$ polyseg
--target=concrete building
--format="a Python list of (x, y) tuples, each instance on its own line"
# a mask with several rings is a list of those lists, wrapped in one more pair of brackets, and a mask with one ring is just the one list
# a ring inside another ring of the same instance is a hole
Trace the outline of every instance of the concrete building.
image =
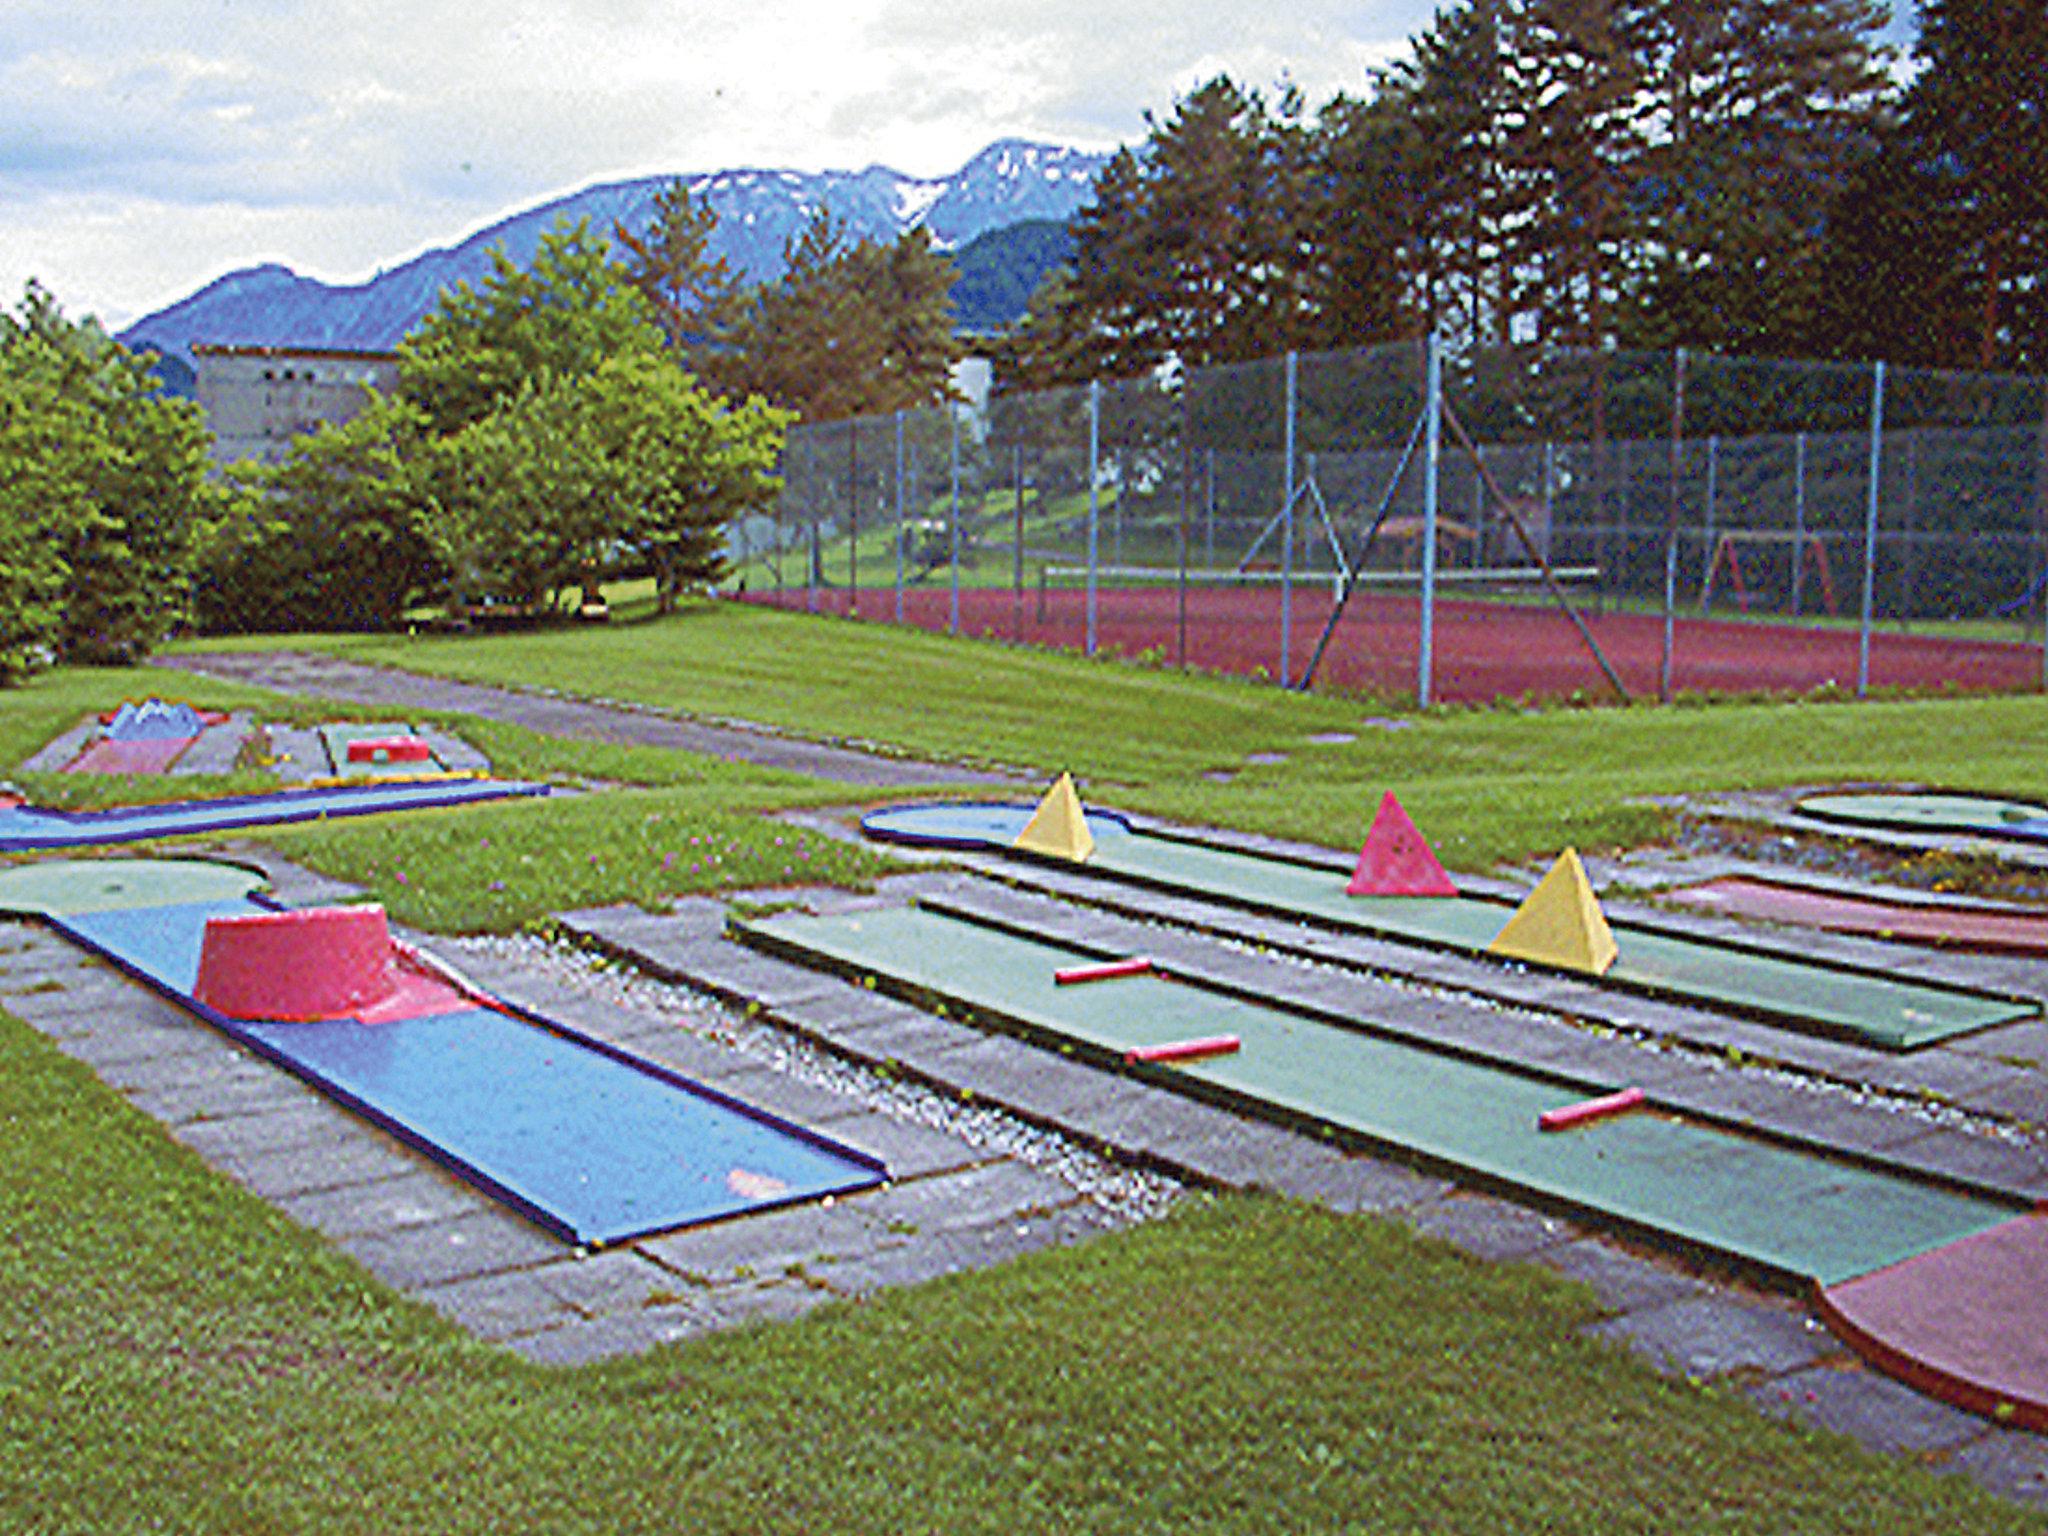
[(395, 391), (399, 375), (395, 353), (349, 349), (214, 345), (201, 343), (192, 347), (196, 378), (195, 396), (215, 437), (213, 457), (221, 465), (248, 459), (274, 464), (287, 456), (293, 439), (328, 422), (345, 422), (360, 413), (368, 403), (368, 390)]

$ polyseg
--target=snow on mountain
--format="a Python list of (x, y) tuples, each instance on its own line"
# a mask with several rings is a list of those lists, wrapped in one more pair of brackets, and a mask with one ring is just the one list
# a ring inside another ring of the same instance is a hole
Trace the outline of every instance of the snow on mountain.
[[(891, 241), (907, 229), (923, 227), (941, 248), (953, 250), (990, 231), (1029, 221), (1067, 221), (1085, 202), (1106, 156), (1020, 140), (999, 140), (952, 175), (934, 180), (911, 177), (884, 167), (817, 173), (751, 168), (681, 177), (719, 217), (712, 248), (750, 281), (778, 276), (785, 247), (822, 207), (858, 237)], [(655, 196), (678, 177), (659, 176), (592, 187), (510, 215), (454, 245), (429, 251), (357, 285), (328, 285), (272, 263), (237, 271), (132, 324), (120, 339), (188, 361), (192, 343), (389, 348), (417, 323), (447, 285), (488, 275), (488, 249), (500, 245), (517, 264), (529, 261), (541, 235), (558, 220), (588, 219), (593, 229), (607, 235), (616, 222), (637, 230), (652, 221)]]

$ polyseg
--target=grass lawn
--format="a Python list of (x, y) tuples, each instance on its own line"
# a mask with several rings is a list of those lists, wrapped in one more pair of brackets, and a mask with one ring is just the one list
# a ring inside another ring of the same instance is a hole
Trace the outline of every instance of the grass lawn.
[(469, 1339), (218, 1176), (25, 1026), (0, 1019), (0, 1501), (10, 1529), (32, 1531), (610, 1532), (1199, 1531), (1660, 1532), (2019, 1531), (2039, 1525), (1957, 1479), (1765, 1419), (1727, 1390), (1701, 1391), (1573, 1334), (1593, 1310), (1586, 1293), (1523, 1268), (1486, 1266), (1392, 1226), (1261, 1199), (1196, 1200), (1160, 1225), (987, 1271), (580, 1371), (544, 1371)]
[[(2018, 794), (2048, 793), (2048, 763), (2038, 746), (2048, 728), (2048, 698), (2033, 696), (1852, 702), (1733, 702), (1658, 709), (1456, 710), (1398, 716), (1389, 730), (1386, 710), (1339, 696), (1290, 694), (1267, 686), (731, 604), (703, 603), (665, 619), (479, 638), (330, 637), (297, 641), (352, 658), (478, 681), (536, 685), (707, 715), (756, 719), (810, 736), (878, 741), (911, 752), (1014, 765), (1044, 775), (1071, 768), (1094, 799), (1158, 813), (1355, 848), (1383, 788), (1396, 790), (1448, 864), (1469, 869), (1553, 852), (1567, 842), (1586, 849), (1637, 843), (1659, 831), (1662, 814), (1633, 800), (1652, 795), (1857, 779), (1915, 780)], [(1257, 752), (1287, 753), (1280, 764), (1245, 765)], [(1228, 785), (1203, 777), (1212, 769), (1240, 770)], [(1313, 736), (1351, 732), (1348, 744), (1316, 744)]]
[[(1587, 1292), (1526, 1267), (1484, 1265), (1393, 1225), (1261, 1199), (1193, 1199), (1159, 1225), (1003, 1267), (581, 1371), (543, 1371), (464, 1336), (210, 1170), (22, 1023), (0, 1013), (0, 1507), (21, 1530), (618, 1531), (1714, 1531), (2037, 1530), (2043, 1523), (1947, 1475), (1762, 1417), (1728, 1386), (1703, 1390), (1576, 1336), (1595, 1308)], [(1071, 764), (1124, 804), (1354, 844), (1380, 788), (1395, 787), (1457, 862), (1643, 835), (1656, 813), (1615, 809), (1623, 794), (1880, 773), (2039, 792), (2041, 700), (1432, 715), (1394, 731), (1361, 729), (1358, 703), (718, 605), (660, 623), (466, 641), (321, 641), (344, 654), (471, 676), (542, 684), (1047, 770)], [(368, 883), (406, 920), (442, 928), (504, 927), (583, 902), (872, 873), (869, 854), (804, 841), (758, 810), (856, 796), (856, 791), (659, 751), (551, 741), (472, 721), (463, 728), (510, 771), (631, 788), (264, 834), (292, 856)], [(224, 705), (258, 694), (152, 673), (61, 673), (0, 699), (0, 754), (11, 760), (134, 687)], [(1201, 770), (1274, 748), (1289, 760), (1216, 786)], [(1358, 729), (1355, 743), (1318, 748), (1308, 736)]]

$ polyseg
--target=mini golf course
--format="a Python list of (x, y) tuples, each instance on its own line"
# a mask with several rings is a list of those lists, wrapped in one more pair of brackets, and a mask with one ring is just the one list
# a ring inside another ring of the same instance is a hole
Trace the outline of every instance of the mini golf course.
[(590, 1246), (868, 1187), (886, 1177), (877, 1160), (481, 992), (389, 940), (380, 907), (283, 910), (257, 894), (264, 877), (236, 866), (193, 859), (30, 862), (0, 871), (0, 911), (34, 916), (181, 1004), (231, 1038), (317, 1087), (564, 1240)]
[(79, 812), (42, 809), (22, 804), (0, 805), (0, 852), (29, 852), (227, 831), (239, 828), (466, 804), (509, 797), (547, 794), (545, 785), (476, 779), (407, 780), (359, 785), (327, 785), (258, 794)]
[(1880, 899), (1794, 881), (1733, 875), (1658, 893), (1659, 899), (1742, 919), (1817, 928), (1832, 932), (1932, 947), (2021, 956), (2048, 957), (2048, 914), (1958, 901), (1908, 901)]
[(450, 768), (437, 757), (429, 741), (410, 727), (387, 724), (331, 723), (318, 727), (318, 734), (327, 758), (330, 773), (338, 777), (407, 778), (448, 774)]
[(167, 771), (209, 728), (223, 723), (230, 717), (216, 712), (202, 712), (189, 705), (152, 698), (141, 702), (128, 701), (100, 720), (98, 730), (79, 754), (63, 766), (64, 773), (157, 775)]
[[(1708, 941), (1630, 921), (1612, 925), (1620, 956), (1597, 980), (1604, 985), (1731, 1010), (1769, 1022), (1899, 1051), (2034, 1015), (2040, 1010), (2029, 1000), (1944, 984), (1903, 980), (1878, 970), (1812, 961), (1764, 947)], [(1325, 867), (1226, 847), (1188, 835), (1143, 831), (1113, 813), (1090, 810), (1085, 818), (1096, 847), (1086, 862), (1057, 861), (1062, 868), (1340, 929), (1472, 955), (1484, 955), (1511, 915), (1512, 903), (1480, 896), (1349, 896), (1342, 876)], [(891, 807), (864, 817), (863, 832), (881, 841), (1034, 857), (1011, 847), (1033, 813), (1028, 805), (955, 803)]]
[(2048, 844), (2048, 805), (1981, 795), (1931, 792), (1833, 794), (1806, 797), (1795, 806), (1800, 815), (1846, 828), (1998, 838)]
[[(929, 905), (824, 917), (789, 912), (732, 925), (736, 935), (757, 947), (928, 1003), (935, 999), (1061, 1050), (1112, 1062), (1179, 1090), (1444, 1168), (1821, 1290), (1823, 1310), (1876, 1363), (1962, 1404), (2048, 1426), (2048, 1287), (2015, 1284), (2015, 1269), (2047, 1250), (2048, 1216), (2030, 1215), (2022, 1203), (1817, 1147), (1750, 1134), (1660, 1109), (1622, 1084), (1594, 1084), (1470, 1057), (1375, 1028), (1248, 1000)], [(1569, 1129), (1545, 1130), (1540, 1122), (1561, 1109)], [(1915, 1303), (1933, 1288), (1941, 1306)]]

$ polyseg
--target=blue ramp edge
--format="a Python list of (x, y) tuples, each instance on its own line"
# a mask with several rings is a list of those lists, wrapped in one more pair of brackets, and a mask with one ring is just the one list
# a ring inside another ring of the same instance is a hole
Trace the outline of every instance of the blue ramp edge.
[[(893, 806), (867, 813), (859, 823), (864, 834), (874, 840), (912, 846), (945, 847), (971, 851), (1012, 845), (1033, 816), (1036, 804), (984, 801), (945, 801)], [(1085, 809), (1085, 825), (1096, 840), (1129, 834), (1132, 829), (1128, 819), (1114, 812)]]
[(100, 811), (74, 812), (18, 806), (0, 808), (0, 852), (20, 852), (106, 844), (410, 809), (458, 805), (508, 797), (546, 795), (547, 786), (523, 782), (472, 779), (315, 787), (217, 799), (178, 801)]
[(346, 1019), (310, 1024), (235, 1020), (199, 1003), (191, 994), (207, 918), (276, 909), (255, 899), (49, 915), (52, 926), (175, 999), (234, 1039), (325, 1092), (563, 1239), (588, 1247), (872, 1187), (887, 1177), (882, 1161), (534, 1014), (502, 1003), (373, 1026)]

